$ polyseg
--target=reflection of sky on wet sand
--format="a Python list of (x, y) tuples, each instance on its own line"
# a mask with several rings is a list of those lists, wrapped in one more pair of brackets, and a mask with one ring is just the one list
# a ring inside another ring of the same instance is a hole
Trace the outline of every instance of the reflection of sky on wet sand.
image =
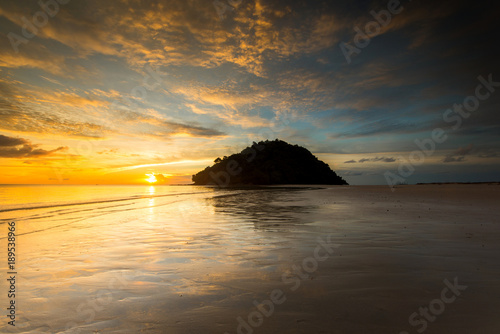
[(313, 207), (293, 204), (300, 199), (299, 191), (304, 191), (304, 189), (290, 188), (266, 189), (264, 188), (251, 191), (244, 190), (227, 194), (216, 194), (207, 200), (219, 214), (231, 216), (239, 220), (253, 223), (256, 229), (263, 229), (267, 231), (290, 230), (296, 224), (305, 222), (301, 219), (310, 212)]
[[(176, 326), (186, 329), (186, 312), (197, 312), (204, 308), (226, 308), (236, 299), (260, 289), (259, 281), (266, 282), (286, 258), (283, 254), (289, 252), (290, 247), (279, 245), (287, 241), (278, 235), (268, 238), (254, 230), (260, 226), (257, 220), (265, 222), (268, 216), (275, 226), (284, 209), (272, 210), (272, 204), (261, 202), (274, 196), (267, 194), (263, 197), (251, 194), (246, 203), (235, 205), (234, 198), (245, 198), (239, 191), (225, 191), (220, 196), (216, 191), (213, 196), (205, 193), (170, 197), (149, 197), (135, 201), (124, 208), (94, 207), (93, 214), (82, 218), (81, 206), (76, 217), (72, 216), (71, 208), (65, 208), (65, 221), (75, 219), (71, 224), (61, 226), (50, 219), (58, 214), (36, 213), (31, 217), (47, 215), (44, 219), (18, 222), (19, 243), (20, 283), (23, 287), (19, 300), (18, 316), (38, 331), (54, 332), (73, 324), (95, 329), (140, 328), (149, 322), (158, 326)], [(281, 222), (295, 224), (300, 220), (282, 216)], [(148, 195), (155, 196), (155, 186), (148, 188)], [(262, 203), (262, 216), (256, 212)]]
[[(246, 189), (190, 191), (190, 195), (159, 196), (165, 191), (152, 185), (146, 192), (147, 196), (131, 201), (90, 205), (90, 209), (69, 207), (59, 212), (72, 224), (60, 225), (57, 213), (40, 210), (31, 214), (46, 218), (18, 222), (19, 270), (18, 318), (20, 326), (28, 324), (27, 331), (52, 333), (81, 327), (83, 333), (95, 331), (110, 332), (199, 333), (236, 333), (238, 315), (244, 318), (255, 309), (254, 300), (263, 301), (275, 289), (283, 289), (287, 298), (255, 333), (300, 332), (359, 333), (370, 327), (371, 333), (385, 333), (408, 329), (408, 316), (420, 306), (432, 300), (442, 290), (442, 279), (458, 276), (471, 285), (476, 282), (476, 293), (469, 292), (468, 303), (460, 301), (453, 305), (455, 312), (444, 313), (432, 329), (448, 329), (453, 319), (481, 301), (485, 309), (493, 304), (483, 301), (482, 296), (500, 290), (488, 282), (499, 273), (488, 266), (496, 260), (490, 250), (498, 250), (486, 235), (483, 241), (490, 251), (477, 246), (474, 239), (462, 239), (455, 224), (464, 227), (467, 219), (421, 213), (417, 226), (410, 207), (401, 209), (398, 202), (389, 199), (379, 200), (351, 193), (356, 190)], [(336, 253), (300, 282), (300, 287), (293, 292), (281, 277), (297, 277), (294, 267), (313, 254), (318, 238), (329, 234), (341, 245)], [(0, 331), (9, 330), (3, 322)], [(432, 203), (422, 203), (427, 207), (435, 208)], [(3, 281), (0, 287), (4, 292), (6, 287)]]

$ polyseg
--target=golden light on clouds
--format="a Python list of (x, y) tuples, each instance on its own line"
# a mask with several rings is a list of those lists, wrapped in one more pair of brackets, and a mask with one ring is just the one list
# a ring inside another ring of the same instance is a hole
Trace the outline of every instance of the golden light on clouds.
[[(453, 106), (457, 96), (468, 96), (477, 83), (470, 78), (497, 72), (498, 63), (485, 40), (494, 40), (493, 30), (497, 20), (495, 8), (486, 9), (484, 15), (471, 15), (465, 41), (463, 33), (444, 23), (472, 10), (465, 0), (428, 5), (416, 2), (404, 6), (405, 10), (374, 36), (374, 40), (349, 66), (339, 46), (341, 42), (351, 43), (356, 37), (354, 27), (365, 27), (371, 10), (379, 11), (369, 1), (354, 7), (344, 2), (324, 2), (320, 10), (312, 2), (247, 0), (220, 16), (213, 2), (116, 0), (106, 1), (67, 1), (42, 24), (30, 23), (33, 28), (25, 29), (26, 22), (43, 9), (36, 1), (4, 1), (0, 3), (0, 128), (0, 183), (145, 184), (145, 174), (154, 172), (157, 184), (190, 183), (192, 175), (213, 163), (215, 158), (238, 152), (255, 141), (277, 138), (309, 148), (315, 153), (331, 154), (341, 173), (352, 173), (348, 183), (385, 183), (383, 175), (397, 155), (408, 156), (414, 149), (414, 138), (425, 138), (435, 126), (442, 127), (442, 110)], [(473, 164), (480, 164), (492, 175), (497, 175), (499, 160), (497, 94), (492, 94), (475, 117), (464, 122), (460, 138), (441, 147), (426, 162), (426, 178), (438, 173), (469, 172)], [(457, 158), (449, 155), (472, 143), (475, 149)], [(8, 36), (12, 32), (24, 40), (14, 48)], [(23, 28), (34, 35), (29, 38), (23, 34)], [(494, 83), (500, 79), (493, 74)], [(222, 1), (230, 5), (235, 1)]]

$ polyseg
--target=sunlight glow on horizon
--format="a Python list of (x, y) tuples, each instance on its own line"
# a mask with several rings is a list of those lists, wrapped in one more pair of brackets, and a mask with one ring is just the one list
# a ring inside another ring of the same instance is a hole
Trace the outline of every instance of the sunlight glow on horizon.
[(213, 161), (209, 159), (204, 159), (202, 160), (184, 160), (172, 162), (163, 163), (151, 164), (135, 165), (131, 166), (114, 168), (104, 173), (104, 174), (108, 174), (120, 172), (130, 170), (141, 168), (149, 167), (153, 167), (171, 165), (183, 164), (198, 163), (210, 163)]
[(158, 181), (157, 180), (154, 174), (154, 173), (150, 174), (145, 174), (150, 177), (145, 180), (150, 183), (154, 183)]

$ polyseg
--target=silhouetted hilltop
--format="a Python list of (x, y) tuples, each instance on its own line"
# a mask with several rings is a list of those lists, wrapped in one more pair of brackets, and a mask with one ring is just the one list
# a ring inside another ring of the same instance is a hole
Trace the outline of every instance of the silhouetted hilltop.
[(305, 148), (297, 145), (292, 145), (277, 139), (273, 141), (262, 141), (246, 148), (241, 152), (230, 156), (216, 159), (214, 165), (206, 168), (192, 177), (193, 182), (197, 185), (204, 185), (213, 184), (221, 186), (236, 185), (249, 185), (300, 184), (316, 184), (347, 185), (346, 181), (335, 173), (327, 164), (321, 161)]

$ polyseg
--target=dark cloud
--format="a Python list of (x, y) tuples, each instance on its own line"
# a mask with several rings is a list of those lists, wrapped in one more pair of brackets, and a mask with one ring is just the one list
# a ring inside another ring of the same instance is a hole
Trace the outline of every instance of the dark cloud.
[(463, 156), (470, 154), (474, 149), (473, 145), (471, 144), (469, 144), (469, 145), (465, 147), (461, 147), (454, 152), (454, 155)]
[(396, 161), (396, 159), (392, 157), (376, 157), (374, 158), (363, 158), (357, 161), (357, 162), (354, 160), (347, 161), (343, 163), (355, 163), (374, 162), (380, 162), (391, 163)]
[(462, 162), (466, 161), (466, 156), (476, 151), (476, 150), (472, 144), (470, 144), (464, 147), (461, 147), (455, 151), (451, 154), (447, 155), (443, 160), (444, 163), (457, 162)]
[(363, 115), (359, 121), (362, 125), (354, 125), (354, 127), (348, 131), (340, 133), (331, 134), (329, 138), (335, 139), (369, 137), (377, 135), (392, 134), (410, 134), (419, 132), (424, 130), (433, 129), (428, 122), (421, 122), (419, 123), (406, 121), (383, 119), (385, 120), (371, 120), (368, 118), (379, 117), (381, 116), (378, 114), (372, 114), (371, 116), (367, 115)]
[(68, 147), (59, 147), (53, 150), (47, 150), (35, 148), (39, 145), (26, 144), (19, 148), (14, 147), (8, 148), (0, 148), (0, 157), (5, 158), (34, 158), (48, 156), (53, 154), (59, 151), (63, 151), (68, 149)]
[(483, 158), (495, 158), (500, 157), (500, 149), (496, 148), (484, 148), (480, 150), (478, 154), (478, 157)]
[(4, 135), (0, 135), (0, 157), (5, 158), (35, 158), (48, 156), (60, 151), (68, 150), (68, 147), (59, 147), (53, 150), (47, 150), (36, 148), (40, 145), (31, 144), (29, 140), (21, 138), (9, 137)]
[(211, 137), (224, 136), (225, 134), (217, 130), (190, 124), (186, 124), (163, 120), (157, 117), (151, 116), (138, 112), (127, 110), (115, 110), (114, 113), (119, 119), (131, 125), (133, 127), (129, 131), (134, 132), (137, 124), (141, 123), (146, 126), (146, 130), (140, 130), (143, 135), (151, 135), (161, 137), (166, 137), (177, 134), (185, 134), (198, 137)]
[(0, 134), (0, 147), (18, 146), (19, 145), (26, 144), (29, 142), (25, 139), (21, 138), (10, 137), (6, 136)]
[(172, 135), (170, 134), (185, 133), (193, 136), (200, 137), (213, 137), (222, 136), (225, 134), (217, 130), (207, 128), (193, 125), (170, 122), (164, 121), (161, 125), (166, 128), (163, 132), (165, 134)]
[(443, 162), (447, 163), (452, 162), (462, 162), (466, 161), (465, 158), (465, 156), (454, 157), (452, 156), (446, 156), (443, 161)]

